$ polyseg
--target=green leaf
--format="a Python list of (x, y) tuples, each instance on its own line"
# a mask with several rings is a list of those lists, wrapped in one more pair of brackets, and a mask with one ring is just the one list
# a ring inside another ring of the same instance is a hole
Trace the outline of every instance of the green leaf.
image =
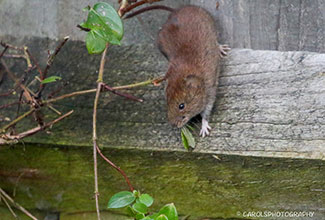
[(96, 32), (92, 31), (91, 31), (87, 33), (86, 40), (86, 46), (89, 53), (89, 54), (93, 54), (102, 53), (104, 51), (106, 44), (105, 40), (104, 40), (97, 35)]
[(195, 140), (192, 134), (188, 128), (187, 127), (183, 127), (181, 130), (181, 136), (183, 144), (185, 148), (185, 149), (189, 150), (190, 146), (192, 148), (195, 148), (196, 142), (195, 144)]
[(133, 204), (132, 208), (136, 211), (140, 213), (146, 214), (148, 209), (146, 205), (142, 203), (136, 203), (134, 204)]
[(51, 76), (49, 77), (48, 77), (41, 81), (42, 84), (50, 83), (55, 82), (62, 79), (61, 77), (57, 76)]
[[(95, 4), (93, 8), (89, 7), (85, 9), (88, 10), (88, 14), (87, 21), (80, 24), (82, 27), (90, 29), (93, 34), (95, 33), (96, 39), (100, 38), (106, 42), (108, 42), (111, 44), (115, 44), (119, 45), (124, 33), (122, 20), (114, 8), (109, 4), (104, 2), (100, 2)], [(87, 38), (86, 41), (87, 43)]]
[(148, 216), (144, 217), (146, 218), (142, 218), (142, 220), (154, 220), (154, 219)]
[(159, 216), (154, 219), (156, 220), (169, 220), (169, 219), (166, 215), (162, 214), (160, 215)]
[(137, 213), (135, 212), (131, 206), (127, 206), (126, 209), (127, 216), (128, 215), (132, 217), (135, 217)]
[(176, 208), (174, 204), (173, 203), (165, 205), (163, 208), (161, 208), (158, 214), (160, 215), (162, 214), (166, 216), (168, 220), (178, 220), (178, 216)]
[(135, 216), (136, 220), (140, 220), (144, 218), (146, 216), (144, 214), (140, 213), (139, 213)]
[(150, 207), (153, 203), (153, 199), (150, 195), (146, 194), (142, 194), (139, 198), (139, 201), (144, 204), (148, 207)]
[(135, 197), (132, 192), (127, 191), (124, 191), (117, 193), (111, 197), (108, 204), (108, 208), (119, 208), (124, 207), (131, 204), (135, 199)]

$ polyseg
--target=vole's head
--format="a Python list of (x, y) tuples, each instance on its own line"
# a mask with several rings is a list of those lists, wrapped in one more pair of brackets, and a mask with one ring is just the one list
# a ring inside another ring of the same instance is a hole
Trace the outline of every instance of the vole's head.
[(203, 111), (204, 105), (205, 95), (205, 91), (203, 79), (195, 75), (189, 75), (184, 78), (180, 77), (171, 79), (168, 79), (168, 84), (166, 90), (167, 101), (168, 109), (168, 119), (171, 124), (176, 126), (179, 128), (183, 127), (191, 118)]

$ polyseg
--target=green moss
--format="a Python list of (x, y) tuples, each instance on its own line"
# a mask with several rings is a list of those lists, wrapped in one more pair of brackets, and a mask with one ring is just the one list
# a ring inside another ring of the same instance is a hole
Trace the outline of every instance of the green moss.
[[(159, 152), (132, 150), (106, 149), (102, 152), (123, 169), (128, 175), (135, 188), (141, 191), (152, 195), (155, 200), (152, 210), (157, 210), (166, 203), (174, 202), (180, 214), (185, 215), (190, 214), (194, 220), (200, 217), (218, 217), (225, 218), (236, 217), (237, 211), (264, 210), (299, 210), (304, 207), (302, 211), (318, 210), (324, 200), (323, 192), (318, 189), (323, 189), (325, 182), (325, 162), (314, 160), (298, 160), (246, 157), (219, 155), (220, 161), (207, 154)], [(28, 209), (36, 209), (62, 213), (61, 215), (69, 216), (71, 213), (95, 211), (93, 195), (94, 190), (92, 150), (87, 147), (65, 147), (36, 145), (16, 146), (0, 149), (0, 186), (12, 195), (15, 188), (16, 193), (15, 200)], [(99, 184), (101, 209), (105, 210), (110, 197), (117, 192), (129, 189), (121, 176), (99, 157)], [(318, 215), (325, 214), (320, 209)]]

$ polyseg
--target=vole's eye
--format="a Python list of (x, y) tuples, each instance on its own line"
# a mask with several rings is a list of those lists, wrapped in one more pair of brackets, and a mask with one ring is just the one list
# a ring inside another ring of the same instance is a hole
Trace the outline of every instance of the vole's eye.
[(185, 105), (186, 104), (182, 103), (180, 104), (179, 105), (179, 109), (182, 110), (184, 109)]

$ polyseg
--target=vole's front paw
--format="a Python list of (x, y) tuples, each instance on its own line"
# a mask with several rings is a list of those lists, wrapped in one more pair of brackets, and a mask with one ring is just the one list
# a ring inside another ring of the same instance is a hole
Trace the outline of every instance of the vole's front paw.
[(202, 127), (200, 132), (200, 136), (204, 137), (203, 138), (208, 135), (209, 135), (209, 131), (210, 132), (209, 130), (211, 130), (211, 127), (209, 125), (207, 120), (206, 119), (202, 119)]
[(226, 56), (227, 56), (227, 52), (228, 52), (232, 49), (227, 45), (219, 45), (220, 55), (221, 59), (222, 58)]

